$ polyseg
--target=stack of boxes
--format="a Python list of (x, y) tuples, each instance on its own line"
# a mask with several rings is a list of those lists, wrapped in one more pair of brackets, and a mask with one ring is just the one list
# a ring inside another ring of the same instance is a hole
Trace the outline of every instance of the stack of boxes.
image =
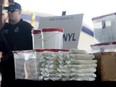
[(115, 72), (116, 64), (116, 51), (115, 53), (116, 49), (116, 13), (112, 13), (110, 14), (104, 15), (97, 17), (93, 18), (92, 21), (93, 19), (94, 28), (94, 32), (95, 44), (93, 44), (91, 45), (92, 51), (96, 57), (96, 58), (98, 61), (97, 66), (98, 64), (97, 69), (97, 76), (100, 78), (97, 80), (108, 81), (115, 81), (116, 79), (116, 72), (115, 74), (116, 70)]
[(100, 51), (105, 52), (107, 52), (114, 51), (116, 47), (116, 13), (112, 13), (112, 14), (103, 15), (98, 17), (96, 17), (92, 19), (94, 27), (94, 34), (95, 40), (95, 44), (91, 45), (93, 52), (102, 52)]

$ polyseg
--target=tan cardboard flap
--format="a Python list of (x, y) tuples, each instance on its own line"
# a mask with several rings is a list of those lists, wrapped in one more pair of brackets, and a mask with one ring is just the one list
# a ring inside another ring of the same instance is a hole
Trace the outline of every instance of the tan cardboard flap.
[(115, 52), (112, 52), (108, 53), (102, 53), (101, 58), (101, 72), (102, 80), (105, 81), (115, 81), (116, 79), (116, 53)]

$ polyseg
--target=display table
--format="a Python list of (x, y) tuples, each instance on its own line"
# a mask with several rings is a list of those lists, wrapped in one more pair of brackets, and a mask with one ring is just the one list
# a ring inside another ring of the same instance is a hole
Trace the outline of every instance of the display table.
[(23, 87), (25, 86), (26, 87), (116, 87), (116, 82), (109, 82), (103, 81), (105, 82), (101, 81), (39, 81), (27, 80), (23, 80), (17, 79), (19, 80), (12, 81), (7, 83), (8, 87), (18, 87), (16, 86), (20, 87), (24, 86)]

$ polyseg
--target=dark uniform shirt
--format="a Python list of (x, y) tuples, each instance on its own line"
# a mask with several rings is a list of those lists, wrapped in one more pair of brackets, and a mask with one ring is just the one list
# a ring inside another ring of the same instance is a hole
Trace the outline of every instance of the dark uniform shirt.
[(11, 49), (8, 44), (6, 39), (3, 33), (0, 31), (0, 51), (3, 52), (3, 57), (1, 58), (0, 67), (0, 71), (2, 75), (2, 85), (1, 83), (2, 86), (0, 87), (7, 85), (7, 83), (5, 82), (12, 81), (15, 79), (15, 74), (14, 63), (14, 59), (12, 51), (9, 49)]
[(3, 28), (2, 30), (4, 33), (9, 45), (10, 45), (11, 49), (11, 50), (15, 51), (16, 50), (28, 50), (32, 49), (32, 37), (31, 33), (32, 29), (33, 28), (31, 24), (25, 21), (24, 21), (21, 19), (18, 23), (13, 25), (11, 24), (6, 24)]

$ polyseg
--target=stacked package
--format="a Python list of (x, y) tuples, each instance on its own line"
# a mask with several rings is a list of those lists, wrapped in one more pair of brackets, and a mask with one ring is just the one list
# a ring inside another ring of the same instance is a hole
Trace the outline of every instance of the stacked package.
[(96, 76), (95, 71), (96, 73), (97, 61), (98, 60), (94, 60), (94, 55), (92, 54), (88, 54), (86, 51), (82, 50), (74, 49), (69, 50), (71, 51), (67, 50), (39, 50), (25, 51), (21, 51), (16, 53), (16, 52), (14, 53), (15, 61), (15, 69), (16, 79), (23, 79), (40, 80), (46, 80), (59, 81), (57, 80), (65, 81), (69, 80), (84, 81), (94, 81)]
[(31, 50), (27, 50), (23, 51), (16, 51), (14, 52), (15, 64), (15, 78), (18, 79), (30, 79), (37, 80), (37, 67), (36, 63), (37, 65), (36, 58), (36, 52)]
[(42, 80), (57, 80), (62, 79), (58, 76), (59, 74), (59, 73), (57, 69), (59, 66), (58, 57), (57, 53), (58, 54), (57, 52), (53, 52), (52, 50), (52, 52), (48, 51), (44, 51), (46, 52), (41, 52), (43, 53), (39, 54), (38, 63), (39, 72), (38, 70), (39, 74), (38, 73), (39, 78), (37, 79)]
[(48, 52), (46, 51), (42, 53), (40, 58), (39, 59), (39, 70), (41, 71), (37, 71), (41, 73), (39, 75), (38, 73), (39, 79), (40, 80), (60, 80), (64, 81), (69, 80), (86, 81), (94, 81), (96, 76), (95, 71), (96, 73), (97, 61), (98, 60), (94, 60), (94, 55), (90, 54), (86, 54), (88, 53), (82, 50), (79, 50), (75, 49), (77, 50), (72, 50), (68, 52), (59, 51), (57, 52)]
[[(25, 61), (25, 66), (26, 68), (25, 72), (26, 70), (26, 78), (29, 79), (37, 80), (37, 65), (36, 58), (31, 57), (29, 58)], [(32, 56), (32, 55), (31, 54), (31, 56)]]
[(73, 49), (67, 54), (68, 53), (63, 53), (61, 52), (64, 63), (60, 65), (59, 71), (63, 72), (62, 73), (62, 78), (63, 76), (62, 80), (70, 80), (85, 81), (94, 81), (96, 76), (95, 71), (96, 73), (97, 62), (96, 60), (92, 60), (94, 59), (94, 55), (90, 54), (86, 54), (88, 53), (82, 50)]
[(19, 79), (24, 79), (25, 77), (24, 65), (25, 61), (24, 56), (23, 54), (19, 52), (20, 53), (15, 52), (14, 54), (15, 62), (15, 77)]

